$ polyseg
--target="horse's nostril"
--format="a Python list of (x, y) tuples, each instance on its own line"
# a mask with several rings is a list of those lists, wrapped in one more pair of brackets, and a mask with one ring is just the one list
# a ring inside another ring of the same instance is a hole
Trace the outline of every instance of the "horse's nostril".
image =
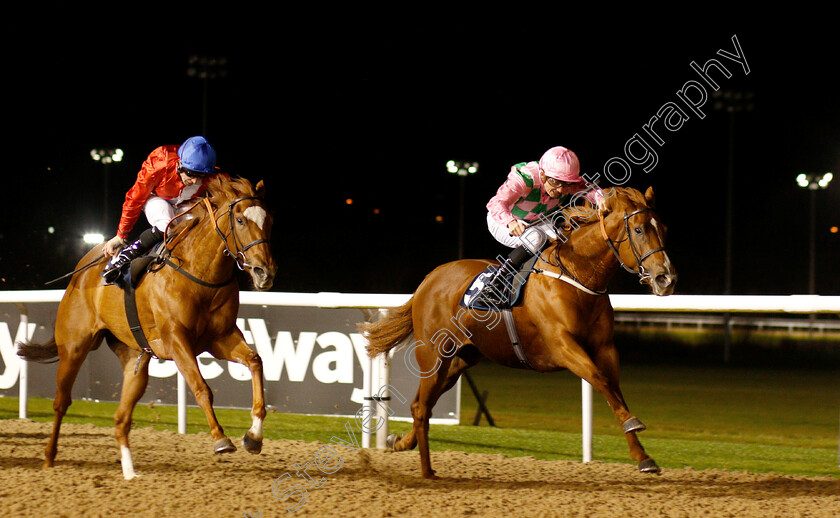
[(671, 283), (671, 278), (669, 275), (665, 274), (661, 274), (656, 276), (656, 282), (659, 286), (664, 287), (668, 287)]
[(260, 278), (265, 278), (266, 275), (264, 270), (262, 268), (258, 267), (253, 267), (253, 271), (256, 276)]

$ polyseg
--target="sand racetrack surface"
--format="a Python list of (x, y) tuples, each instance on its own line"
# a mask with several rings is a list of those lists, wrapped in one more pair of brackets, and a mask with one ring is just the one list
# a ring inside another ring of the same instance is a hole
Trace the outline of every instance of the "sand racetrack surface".
[[(389, 516), (600, 516), (618, 517), (635, 515), (736, 517), (753, 516), (769, 517), (840, 516), (840, 480), (828, 477), (816, 478), (684, 469), (664, 470), (660, 476), (639, 474), (632, 464), (582, 463), (454, 452), (432, 452), (433, 465), (442, 479), (433, 482), (420, 477), (417, 451), (394, 453), (373, 450), (354, 450), (332, 443), (338, 455), (321, 465), (336, 472), (324, 476), (315, 466), (315, 456), (325, 443), (277, 440), (266, 441), (260, 456), (249, 455), (240, 447), (234, 454), (213, 455), (210, 434), (182, 435), (145, 428), (132, 431), (131, 438), (137, 479), (123, 480), (113, 429), (84, 425), (63, 425), (55, 468), (43, 469), (43, 450), (52, 425), (16, 419), (0, 421), (0, 509), (6, 517), (176, 517)], [(307, 485), (306, 501), (292, 514), (285, 509), (299, 503), (303, 492), (290, 493), (285, 500), (276, 498), (296, 484)], [(296, 476), (295, 463), (302, 468), (308, 461), (313, 482), (322, 486), (316, 489)]]

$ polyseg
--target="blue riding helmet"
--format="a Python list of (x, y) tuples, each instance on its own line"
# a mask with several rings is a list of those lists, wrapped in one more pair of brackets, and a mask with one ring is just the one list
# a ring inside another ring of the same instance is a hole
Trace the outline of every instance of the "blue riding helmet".
[(181, 167), (187, 171), (196, 174), (208, 174), (214, 171), (216, 159), (216, 152), (204, 137), (196, 136), (188, 139), (182, 144), (178, 150), (178, 155), (181, 160)]

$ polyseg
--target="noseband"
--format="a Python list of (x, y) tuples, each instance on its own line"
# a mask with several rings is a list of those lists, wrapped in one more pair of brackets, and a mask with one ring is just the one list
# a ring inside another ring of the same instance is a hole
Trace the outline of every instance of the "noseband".
[[(259, 200), (260, 198), (253, 196), (247, 196), (238, 198), (230, 202), (227, 211), (214, 219), (214, 227), (224, 244), (224, 254), (231, 256), (234, 260), (237, 267), (242, 270), (253, 265), (248, 264), (244, 253), (253, 246), (263, 243), (269, 243), (269, 239), (261, 238), (243, 246), (235, 230), (233, 214), (233, 208), (238, 203), (247, 200)], [(229, 220), (230, 234), (227, 236), (219, 229), (218, 220), (227, 214)], [(228, 245), (228, 237), (232, 235), (235, 249), (233, 252)], [(207, 198), (204, 199), (209, 213), (213, 213), (212, 206)]]
[[(662, 247), (649, 250), (646, 254), (641, 255), (630, 237), (629, 219), (633, 216), (648, 211), (653, 212), (653, 208), (645, 207), (624, 215), (624, 228), (629, 244), (637, 265), (636, 269), (631, 268), (624, 263), (621, 258), (617, 248), (614, 243), (607, 234), (605, 227), (604, 214), (599, 211), (600, 228), (603, 236), (609, 247), (621, 266), (630, 273), (638, 275), (640, 279), (640, 283), (648, 282), (651, 276), (647, 272), (643, 265), (643, 261), (656, 252), (664, 252), (666, 248)], [(618, 240), (617, 244), (624, 240)]]

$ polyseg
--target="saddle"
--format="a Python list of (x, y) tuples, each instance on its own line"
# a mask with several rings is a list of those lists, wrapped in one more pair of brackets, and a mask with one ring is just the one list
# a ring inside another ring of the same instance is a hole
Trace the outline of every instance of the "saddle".
[[(500, 266), (489, 266), (475, 277), (466, 290), (459, 305), (465, 308), (486, 311), (498, 311), (509, 309), (522, 303), (524, 288), (531, 273), (538, 256), (534, 256), (521, 266), (518, 271), (503, 269), (499, 272)], [(489, 293), (486, 293), (485, 286), (496, 276), (497, 272), (502, 276), (501, 293), (493, 293), (493, 300), (488, 300)], [(498, 295), (500, 300), (496, 300)]]

